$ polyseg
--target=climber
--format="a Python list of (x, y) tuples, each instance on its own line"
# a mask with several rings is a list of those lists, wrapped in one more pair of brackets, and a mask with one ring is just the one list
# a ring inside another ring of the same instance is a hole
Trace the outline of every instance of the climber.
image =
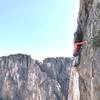
[(78, 27), (76, 32), (74, 34), (74, 48), (73, 55), (74, 57), (73, 66), (75, 66), (75, 67), (79, 65), (80, 61), (80, 57), (81, 47), (82, 45), (87, 43), (87, 41), (83, 41), (83, 35), (82, 31), (80, 27)]
[(84, 41), (80, 42), (74, 43), (74, 52), (73, 50), (74, 62), (73, 63), (74, 67), (77, 67), (78, 64), (79, 66), (80, 62), (80, 57), (81, 47), (82, 45), (87, 43), (87, 41)]

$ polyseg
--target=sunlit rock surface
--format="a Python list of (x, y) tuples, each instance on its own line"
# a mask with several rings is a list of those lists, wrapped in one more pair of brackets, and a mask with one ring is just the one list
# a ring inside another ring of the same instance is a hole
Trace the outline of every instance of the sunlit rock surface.
[[(80, 96), (80, 100), (100, 100), (100, 0), (80, 0), (80, 5), (78, 21), (78, 28), (79, 26), (81, 27), (84, 34), (84, 40), (87, 40), (88, 42), (88, 44), (82, 46), (81, 59), (80, 65), (75, 69), (78, 70), (74, 72), (73, 78), (75, 77), (77, 72), (78, 72), (79, 76), (79, 86)], [(76, 93), (75, 90), (72, 90), (73, 95), (73, 97)], [(68, 87), (73, 89), (74, 86), (72, 84), (71, 86), (69, 85), (71, 87)], [(70, 100), (77, 100), (74, 98)], [(77, 81), (77, 78), (76, 79)]]
[(71, 59), (69, 58), (49, 58), (45, 59), (42, 63), (38, 61), (32, 59), (29, 55), (17, 54), (16, 55), (12, 55), (5, 57), (1, 57), (0, 60), (0, 100), (67, 100), (67, 95), (69, 79), (69, 74)]
[(72, 67), (71, 69), (70, 78), (69, 85), (69, 89), (68, 93), (69, 91), (68, 100), (80, 100), (80, 96), (79, 85), (79, 74), (76, 68), (74, 67)]

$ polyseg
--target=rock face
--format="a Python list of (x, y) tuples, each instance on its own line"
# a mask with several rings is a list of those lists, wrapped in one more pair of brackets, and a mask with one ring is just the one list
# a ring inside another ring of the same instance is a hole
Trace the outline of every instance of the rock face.
[(27, 55), (17, 54), (16, 55), (12, 55), (5, 57), (1, 57), (0, 60), (0, 100), (67, 100), (67, 95), (69, 79), (69, 74), (71, 59), (69, 58), (48, 58), (43, 61), (43, 63), (40, 62), (35, 60), (31, 59), (31, 57)]
[(79, 83), (79, 74), (76, 68), (74, 67), (71, 68), (70, 79), (69, 83), (68, 96), (68, 100), (80, 100), (80, 96)]
[[(72, 82), (74, 82), (71, 79), (76, 76), (76, 73), (80, 74), (79, 75), (79, 79), (78, 77), (79, 83), (79, 87), (71, 85), (71, 83), (70, 86), (69, 96), (71, 99), (71, 92), (74, 93), (75, 93), (75, 90), (73, 90), (73, 87), (79, 88), (79, 92), (80, 91), (78, 96), (80, 96), (80, 100), (100, 100), (100, 0), (80, 0), (80, 7), (78, 21), (78, 28), (79, 26), (81, 27), (84, 34), (84, 39), (88, 41), (88, 44), (83, 46), (82, 48), (81, 55), (81, 60), (80, 65), (76, 68), (77, 69), (71, 72), (75, 73), (71, 75), (72, 78), (70, 79), (70, 83)], [(75, 99), (72, 95), (72, 99), (70, 100), (79, 100), (79, 99)]]

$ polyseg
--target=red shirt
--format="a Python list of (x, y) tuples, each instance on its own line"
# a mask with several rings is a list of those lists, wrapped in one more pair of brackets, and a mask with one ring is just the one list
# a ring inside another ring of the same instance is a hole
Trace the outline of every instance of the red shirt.
[(74, 53), (78, 51), (80, 49), (81, 45), (85, 44), (87, 41), (82, 41), (84, 42), (74, 43)]

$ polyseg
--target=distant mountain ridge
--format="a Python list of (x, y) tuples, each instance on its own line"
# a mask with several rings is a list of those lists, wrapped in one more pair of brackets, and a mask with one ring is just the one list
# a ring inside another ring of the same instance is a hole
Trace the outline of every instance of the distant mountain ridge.
[(67, 90), (68, 92), (69, 75), (71, 60), (72, 62), (71, 58), (65, 58), (61, 57), (53, 58), (47, 58), (43, 60), (43, 63), (40, 62), (31, 58), (31, 56), (22, 54), (15, 54), (13, 55), (12, 55), (0, 57), (0, 100), (67, 100), (67, 94), (68, 96)]

